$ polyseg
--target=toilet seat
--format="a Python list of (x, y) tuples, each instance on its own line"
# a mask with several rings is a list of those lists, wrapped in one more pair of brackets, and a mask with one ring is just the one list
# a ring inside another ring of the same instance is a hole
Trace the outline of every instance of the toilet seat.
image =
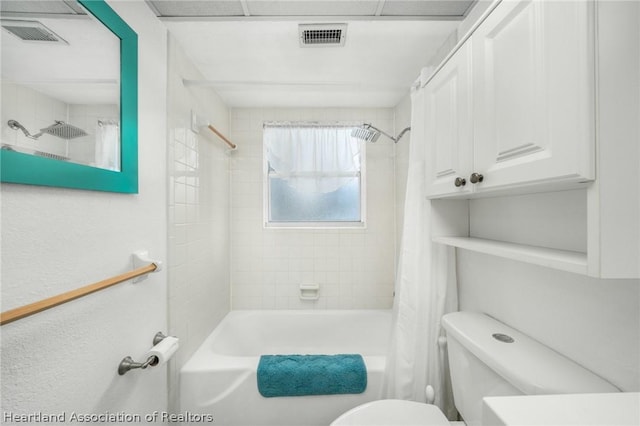
[(418, 402), (401, 400), (388, 399), (370, 402), (356, 407), (346, 412), (336, 419), (330, 426), (401, 426), (450, 426), (449, 422), (442, 412), (436, 406)]

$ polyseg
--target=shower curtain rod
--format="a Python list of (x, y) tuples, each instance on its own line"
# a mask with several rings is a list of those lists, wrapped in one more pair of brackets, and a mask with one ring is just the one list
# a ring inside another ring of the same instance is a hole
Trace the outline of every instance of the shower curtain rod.
[(277, 128), (294, 127), (303, 128), (324, 127), (347, 128), (353, 127), (357, 127), (363, 125), (363, 122), (329, 122), (307, 121), (288, 121), (278, 122), (268, 121), (263, 123), (263, 128)]

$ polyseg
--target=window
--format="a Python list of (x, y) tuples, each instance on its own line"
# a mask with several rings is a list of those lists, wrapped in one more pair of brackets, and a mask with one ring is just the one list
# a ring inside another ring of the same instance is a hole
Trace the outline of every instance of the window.
[(326, 227), (336, 226), (347, 227), (363, 227), (365, 222), (364, 177), (364, 142), (350, 136), (355, 125), (329, 125), (292, 123), (288, 124), (268, 123), (264, 126), (265, 222), (267, 226)]

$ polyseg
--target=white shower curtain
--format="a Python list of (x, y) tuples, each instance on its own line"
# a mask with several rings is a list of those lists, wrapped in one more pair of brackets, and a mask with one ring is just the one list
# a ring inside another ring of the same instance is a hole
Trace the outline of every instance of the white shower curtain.
[(445, 334), (441, 327), (441, 318), (443, 314), (457, 309), (457, 300), (455, 266), (455, 249), (432, 243), (430, 234), (431, 202), (425, 199), (425, 142), (428, 136), (424, 125), (425, 117), (425, 102), (424, 89), (417, 89), (412, 91), (412, 109), (409, 166), (406, 192), (403, 229), (396, 281), (396, 291), (393, 312), (394, 316), (390, 349), (388, 354), (383, 391), (385, 397), (425, 402), (425, 387), (430, 384), (435, 390), (435, 402), (451, 420), (455, 415), (448, 376), (446, 354), (438, 344), (438, 339)]
[(95, 166), (104, 169), (120, 171), (120, 146), (119, 127), (118, 122), (109, 120), (98, 120), (96, 125), (95, 162)]

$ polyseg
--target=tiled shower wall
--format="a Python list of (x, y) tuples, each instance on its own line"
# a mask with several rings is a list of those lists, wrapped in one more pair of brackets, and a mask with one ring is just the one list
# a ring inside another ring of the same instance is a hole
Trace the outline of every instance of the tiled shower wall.
[(169, 334), (180, 337), (180, 349), (169, 363), (169, 393), (170, 409), (177, 409), (176, 403), (178, 394), (179, 370), (229, 310), (229, 237), (229, 157), (226, 152), (226, 145), (205, 128), (196, 133), (191, 128), (191, 110), (227, 134), (228, 130), (228, 109), (214, 92), (206, 88), (188, 88), (182, 83), (182, 78), (203, 79), (173, 38), (169, 36), (168, 94), (169, 98), (168, 121), (169, 130), (168, 165), (168, 229), (169, 239), (168, 292)]
[[(389, 133), (394, 134), (394, 109), (246, 109), (231, 110), (230, 139), (239, 146), (232, 156), (231, 167), (232, 195), (231, 199), (232, 213), (231, 288), (233, 309), (349, 309), (388, 308), (392, 306), (395, 263), (395, 196), (394, 143), (383, 136), (376, 143), (366, 145), (366, 180), (367, 218), (366, 229), (267, 229), (263, 227), (262, 128), (264, 121), (362, 121), (369, 122)], [(299, 299), (299, 285), (303, 283), (316, 283), (320, 285), (320, 298), (316, 301), (304, 301)]]

